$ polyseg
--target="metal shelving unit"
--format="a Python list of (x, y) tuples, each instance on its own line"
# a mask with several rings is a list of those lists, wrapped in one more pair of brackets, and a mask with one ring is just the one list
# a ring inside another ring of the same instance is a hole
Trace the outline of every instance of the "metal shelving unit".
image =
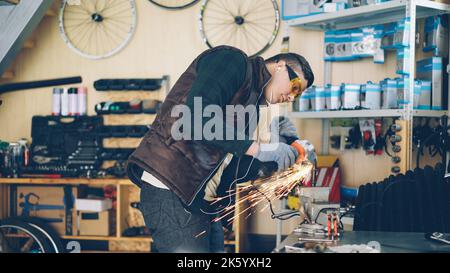
[(402, 113), (401, 109), (384, 109), (380, 110), (344, 110), (322, 111), (313, 111), (295, 112), (291, 112), (289, 116), (292, 118), (319, 119), (323, 119), (344, 118), (357, 118), (362, 117), (360, 118), (377, 117), (401, 117)]
[[(450, 5), (426, 0), (394, 0), (374, 5), (370, 5), (347, 9), (332, 13), (325, 13), (298, 18), (287, 21), (288, 27), (298, 27), (307, 29), (324, 31), (346, 29), (382, 24), (399, 21), (404, 18), (410, 18), (410, 24), (409, 33), (415, 33), (416, 25), (416, 19), (436, 15), (450, 13)], [(359, 110), (335, 111), (303, 112), (292, 112), (289, 116), (293, 118), (316, 119), (322, 119), (323, 135), (322, 143), (323, 147), (322, 154), (328, 154), (328, 139), (330, 128), (330, 124), (329, 119), (338, 118), (392, 117), (404, 120), (412, 124), (413, 117), (439, 117), (444, 115), (448, 115), (448, 111), (416, 110), (413, 109), (413, 99), (414, 81), (410, 81), (409, 86), (409, 92), (405, 92), (405, 100), (410, 102), (402, 109)], [(324, 84), (331, 84), (331, 69), (332, 62), (325, 62), (324, 69)], [(408, 69), (410, 75), (415, 75), (415, 58), (411, 58)], [(415, 45), (415, 35), (409, 35), (409, 45)], [(407, 137), (412, 139), (412, 126), (409, 126)], [(410, 52), (411, 56), (415, 56), (415, 46), (410, 46)], [(412, 151), (412, 141), (408, 141), (409, 151)], [(407, 163), (409, 169), (412, 164), (411, 157)]]
[(415, 0), (414, 2), (406, 0), (395, 0), (374, 5), (370, 5), (347, 9), (332, 13), (325, 13), (293, 19), (288, 21), (287, 24), (292, 27), (299, 27), (316, 30), (343, 29), (355, 28), (363, 26), (378, 24), (383, 24), (397, 21), (405, 17), (408, 7), (415, 3), (416, 13), (416, 19), (450, 12), (450, 5), (434, 2), (427, 0)]
[[(288, 116), (292, 118), (315, 119), (322, 119), (345, 118), (361, 118), (380, 117), (384, 117), (401, 118), (405, 111), (401, 109), (382, 109), (378, 110), (343, 110), (321, 111), (313, 111), (291, 112)], [(440, 117), (448, 114), (448, 111), (442, 110), (443, 111), (429, 110), (413, 110), (413, 117)]]
[[(394, 0), (374, 5), (370, 5), (347, 9), (332, 13), (325, 13), (293, 19), (286, 22), (289, 27), (298, 27), (306, 29), (322, 31), (348, 29), (366, 26), (384, 24), (398, 21), (404, 18), (410, 18), (410, 24), (409, 33), (415, 33), (416, 25), (416, 19), (431, 16), (450, 13), (450, 5), (426, 0)], [(330, 119), (337, 118), (355, 118), (388, 117), (401, 119), (405, 121), (409, 128), (405, 134), (408, 139), (407, 149), (411, 154), (412, 148), (412, 121), (414, 117), (440, 117), (444, 115), (448, 115), (448, 111), (418, 110), (413, 110), (413, 99), (414, 81), (410, 81), (409, 88), (409, 92), (405, 92), (405, 101), (410, 97), (409, 103), (402, 109), (357, 110), (293, 112), (289, 114), (291, 118), (314, 119), (321, 119), (322, 123), (322, 153), (328, 155), (330, 127)], [(324, 84), (331, 84), (331, 62), (325, 62), (324, 69)], [(415, 75), (415, 46), (410, 47), (411, 60), (408, 69), (410, 75)], [(278, 221), (277, 232), (277, 247), (279, 246), (281, 235), (281, 221)], [(406, 169), (410, 169), (412, 165), (412, 157), (407, 155)], [(409, 45), (415, 45), (415, 35), (409, 35)]]

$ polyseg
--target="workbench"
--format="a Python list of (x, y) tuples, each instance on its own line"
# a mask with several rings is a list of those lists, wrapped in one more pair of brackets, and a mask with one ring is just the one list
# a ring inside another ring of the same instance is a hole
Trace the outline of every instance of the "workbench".
[[(372, 241), (377, 241), (380, 245), (380, 251), (383, 253), (414, 253), (437, 252), (439, 253), (446, 252), (450, 253), (450, 245), (443, 244), (425, 239), (424, 233), (404, 232), (387, 232), (365, 231), (345, 231), (336, 245), (359, 244), (366, 244)], [(276, 249), (272, 252), (285, 252), (284, 247), (287, 246), (292, 246), (300, 241), (297, 238), (306, 236), (292, 233), (280, 243), (279, 251)]]
[[(62, 178), (58, 179), (42, 178), (0, 178), (0, 220), (11, 216), (10, 201), (15, 198), (15, 189), (19, 186), (65, 186), (69, 185), (75, 187), (83, 185), (90, 186), (114, 186), (117, 190), (117, 208), (115, 211), (116, 225), (115, 232), (110, 236), (96, 236), (62, 235), (61, 238), (67, 240), (78, 240), (107, 241), (110, 249), (114, 251), (143, 251), (147, 252), (150, 251), (152, 240), (150, 236), (126, 237), (122, 236), (122, 232), (128, 227), (127, 219), (130, 208), (130, 202), (140, 200), (131, 200), (131, 192), (140, 191), (129, 179), (109, 178), (94, 179), (82, 178)], [(233, 247), (236, 253), (240, 252), (245, 245), (245, 240), (238, 240), (243, 237), (246, 232), (246, 228), (244, 216), (240, 215), (240, 211), (246, 208), (243, 203), (235, 207), (235, 214), (240, 216), (236, 218), (234, 229), (235, 233), (235, 240), (225, 240), (224, 244)], [(236, 197), (238, 201), (241, 195), (241, 191), (238, 186)]]

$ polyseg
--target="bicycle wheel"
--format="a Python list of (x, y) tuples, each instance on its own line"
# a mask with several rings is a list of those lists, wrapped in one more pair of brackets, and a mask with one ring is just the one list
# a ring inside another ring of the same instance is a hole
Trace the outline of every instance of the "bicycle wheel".
[(158, 6), (163, 8), (175, 10), (178, 9), (182, 9), (191, 6), (199, 1), (197, 0), (148, 0), (152, 3)]
[(203, 0), (199, 18), (199, 26), (202, 37), (204, 41), (210, 48), (221, 45), (230, 45), (241, 49), (251, 56), (260, 54), (270, 47), (274, 41), (279, 31), (280, 21), (279, 9), (276, 0)]
[(98, 59), (110, 57), (120, 51), (127, 45), (135, 31), (136, 25), (136, 8), (134, 0), (81, 0), (75, 1), (67, 0), (63, 0), (59, 16), (59, 27), (60, 33), (65, 43), (74, 51), (81, 56), (92, 59)]
[(62, 244), (59, 236), (55, 230), (49, 225), (41, 220), (42, 219), (31, 217), (18, 217), (14, 218), (11, 219), (15, 219), (20, 220), (27, 223), (33, 227), (39, 230), (44, 237), (46, 237), (47, 241), (51, 246), (53, 249), (49, 252), (54, 253), (61, 253), (65, 252), (65, 250)]
[(2, 253), (49, 253), (54, 252), (52, 245), (48, 242), (46, 237), (37, 229), (25, 222), (15, 219), (7, 219), (0, 222), (0, 248)]

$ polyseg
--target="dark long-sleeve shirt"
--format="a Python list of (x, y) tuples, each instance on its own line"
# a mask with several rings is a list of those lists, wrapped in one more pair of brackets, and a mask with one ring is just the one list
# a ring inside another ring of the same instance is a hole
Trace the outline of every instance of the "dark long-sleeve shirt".
[[(243, 83), (246, 75), (246, 61), (244, 56), (237, 52), (228, 49), (224, 49), (211, 52), (200, 59), (197, 68), (197, 77), (188, 95), (186, 105), (190, 108), (192, 116), (192, 121), (195, 119), (194, 114), (194, 97), (201, 97), (203, 110), (209, 105), (215, 105), (220, 106), (223, 110), (231, 100)], [(223, 135), (222, 139), (205, 140), (203, 136), (202, 141), (206, 141), (210, 144), (226, 152), (239, 156), (245, 153), (251, 145), (253, 141), (246, 135), (244, 140), (236, 140), (237, 133), (234, 129), (234, 140), (226, 140), (225, 136), (227, 128), (231, 129), (230, 125), (226, 124), (221, 116), (222, 121)], [(202, 127), (212, 118), (208, 117), (202, 117)], [(192, 130), (192, 136), (194, 136), (194, 130)]]

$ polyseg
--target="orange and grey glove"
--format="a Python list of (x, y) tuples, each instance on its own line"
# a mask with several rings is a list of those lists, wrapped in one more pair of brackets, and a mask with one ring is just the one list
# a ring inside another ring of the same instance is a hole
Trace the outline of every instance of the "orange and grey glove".
[(286, 169), (292, 166), (296, 161), (299, 155), (297, 150), (293, 147), (287, 144), (283, 143), (271, 143), (269, 144), (260, 144), (260, 149), (255, 156), (255, 158), (262, 162), (276, 162), (278, 166), (278, 171)]

